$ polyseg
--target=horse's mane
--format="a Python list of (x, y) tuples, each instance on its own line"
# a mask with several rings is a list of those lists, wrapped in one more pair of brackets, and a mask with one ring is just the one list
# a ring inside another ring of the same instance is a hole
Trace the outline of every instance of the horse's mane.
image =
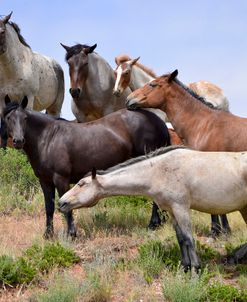
[[(68, 120), (64, 119), (59, 117), (59, 118), (52, 116), (48, 114), (46, 114), (36, 111), (28, 109), (24, 109), (34, 115), (46, 118), (46, 119), (55, 120), (59, 120), (69, 122)], [(20, 104), (16, 102), (12, 101), (7, 104), (3, 110), (3, 117), (4, 117), (12, 111), (18, 109), (20, 106)]]
[(176, 78), (173, 80), (186, 91), (191, 95), (198, 100), (203, 104), (212, 109), (218, 110), (222, 110), (221, 109), (219, 106), (215, 106), (211, 103), (207, 101), (204, 97), (200, 96), (194, 91), (190, 88), (184, 84)]
[[(118, 56), (115, 59), (116, 64), (119, 66), (121, 64), (131, 60), (131, 58), (126, 54), (122, 54)], [(151, 76), (155, 78), (158, 76), (149, 68), (138, 62), (137, 62), (134, 64)]]
[(73, 46), (68, 49), (66, 54), (65, 56), (65, 60), (68, 61), (73, 55), (77, 55), (78, 54), (85, 48), (91, 47), (85, 44), (78, 44), (80, 43), (77, 44)]
[(18, 36), (20, 42), (25, 46), (31, 49), (31, 48), (27, 43), (23, 36), (21, 35), (21, 31), (18, 25), (15, 23), (11, 21), (9, 21), (8, 24), (14, 29)]
[(156, 150), (145, 155), (140, 156), (138, 157), (132, 158), (124, 162), (114, 166), (106, 170), (101, 170), (97, 171), (97, 174), (100, 175), (104, 175), (109, 173), (120, 169), (134, 164), (157, 156), (160, 155), (164, 154), (177, 149), (188, 149), (188, 147), (180, 145), (171, 145), (173, 146), (164, 147), (157, 149)]
[(19, 104), (15, 102), (11, 102), (7, 104), (3, 111), (3, 117), (4, 117), (8, 114), (13, 110), (17, 109), (19, 106)]

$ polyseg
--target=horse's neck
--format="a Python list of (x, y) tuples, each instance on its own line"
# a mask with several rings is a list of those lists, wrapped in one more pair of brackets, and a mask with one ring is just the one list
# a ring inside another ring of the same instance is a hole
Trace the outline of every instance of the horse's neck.
[(211, 123), (214, 123), (213, 119), (215, 112), (214, 110), (201, 103), (201, 102), (191, 95), (182, 87), (178, 83), (173, 82), (172, 86), (170, 91), (166, 92), (165, 98), (166, 100), (165, 105), (161, 108), (166, 112), (167, 116), (173, 127), (178, 136), (182, 138), (185, 145), (192, 147), (194, 147), (194, 142), (197, 138), (197, 133), (211, 120)]
[(0, 65), (1, 77), (7, 77), (5, 78), (11, 77), (11, 79), (18, 77), (18, 75), (23, 73), (23, 70), (19, 67), (21, 66), (28, 67), (25, 64), (27, 60), (30, 49), (22, 44), (19, 40), (18, 36), (14, 29), (13, 29), (11, 25), (7, 24), (6, 27), (6, 52), (1, 55), (0, 56)]
[(31, 112), (31, 111), (27, 113), (27, 121), (25, 135), (25, 139), (24, 150), (26, 153), (32, 165), (36, 162), (39, 155), (39, 151), (38, 151), (40, 143), (42, 139), (42, 135), (47, 129), (47, 127), (51, 124), (45, 119), (46, 118), (41, 116), (41, 113)]
[(113, 91), (115, 80), (114, 72), (110, 65), (101, 57), (97, 53), (93, 53), (89, 55), (89, 60), (88, 67), (89, 65), (88, 77), (85, 84), (85, 89), (83, 97), (88, 104), (90, 109), (91, 106), (92, 110), (99, 110), (98, 115), (103, 116), (124, 107), (125, 101), (127, 96), (130, 92), (128, 88), (120, 98), (113, 95), (112, 90)]
[(112, 92), (113, 87), (115, 78), (114, 77), (114, 71), (106, 61), (96, 53), (91, 53), (93, 54), (89, 54), (88, 60), (89, 60), (88, 66), (89, 66), (88, 78), (86, 82), (86, 84), (90, 90), (90, 94), (95, 96), (95, 94), (100, 94), (100, 96), (105, 93), (107, 94), (110, 89), (112, 94)]
[(130, 82), (129, 86), (132, 91), (133, 91), (145, 85), (146, 83), (151, 81), (155, 79), (140, 67), (135, 65), (133, 65), (132, 68)]
[[(150, 176), (153, 173), (149, 173), (147, 169), (153, 169), (150, 164), (148, 167), (144, 161), (139, 163), (138, 167), (145, 167), (136, 169), (135, 164), (107, 174), (100, 176), (99, 181), (102, 187), (104, 196), (119, 195), (137, 195), (144, 194), (142, 195), (148, 194), (150, 183)], [(140, 171), (145, 171), (142, 176), (140, 175)]]

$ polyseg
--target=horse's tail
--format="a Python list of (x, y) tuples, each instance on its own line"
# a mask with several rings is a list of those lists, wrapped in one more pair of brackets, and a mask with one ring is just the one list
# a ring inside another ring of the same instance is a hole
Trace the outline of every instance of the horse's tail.
[(53, 67), (55, 72), (58, 84), (58, 88), (56, 97), (54, 101), (51, 106), (50, 106), (46, 109), (46, 113), (47, 113), (56, 117), (60, 117), (62, 107), (64, 99), (64, 89), (65, 91), (64, 82), (64, 73), (62, 68), (55, 60), (51, 63), (53, 63)]
[(139, 109), (136, 111), (143, 112), (141, 113), (148, 117), (149, 120), (151, 120), (152, 124), (155, 125), (157, 131), (157, 135), (159, 132), (159, 137), (160, 145), (156, 147), (158, 148), (163, 146), (167, 146), (171, 145), (171, 141), (170, 134), (168, 130), (168, 128), (166, 124), (166, 114), (162, 111), (158, 109), (148, 108)]

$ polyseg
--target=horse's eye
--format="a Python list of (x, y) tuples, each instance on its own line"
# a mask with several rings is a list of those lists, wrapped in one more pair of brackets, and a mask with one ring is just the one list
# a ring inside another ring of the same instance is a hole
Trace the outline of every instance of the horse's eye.
[(148, 84), (150, 85), (148, 86), (152, 87), (152, 88), (157, 86), (159, 84), (155, 83), (152, 82)]
[(86, 183), (82, 180), (80, 180), (78, 183), (79, 186), (81, 187)]

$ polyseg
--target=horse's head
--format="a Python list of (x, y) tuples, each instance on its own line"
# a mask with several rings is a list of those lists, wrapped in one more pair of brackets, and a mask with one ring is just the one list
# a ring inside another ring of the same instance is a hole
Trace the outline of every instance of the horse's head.
[(28, 101), (27, 97), (25, 96), (21, 102), (20, 104), (11, 101), (7, 94), (5, 100), (6, 107), (4, 109), (3, 115), (5, 124), (6, 124), (8, 136), (12, 138), (13, 142), (13, 146), (17, 149), (19, 149), (23, 148), (25, 142), (24, 135), (25, 135), (26, 123), (27, 115), (24, 109), (26, 108)]
[(12, 13), (12, 11), (10, 14), (6, 16), (2, 19), (0, 21), (0, 54), (3, 54), (6, 50), (6, 25), (11, 17)]
[(164, 92), (165, 90), (166, 92), (169, 88), (172, 82), (176, 77), (178, 73), (178, 71), (176, 70), (170, 74), (161, 76), (156, 78), (156, 79), (148, 83), (142, 87), (134, 91), (127, 97), (126, 104), (127, 108), (131, 110), (134, 110), (138, 108), (157, 108), (161, 109), (165, 103)]
[(129, 86), (131, 77), (131, 73), (133, 65), (138, 61), (140, 57), (139, 57), (135, 59), (131, 59), (127, 56), (122, 55), (115, 58), (115, 61), (117, 65), (117, 67), (114, 72), (116, 76), (116, 79), (114, 87), (113, 92), (114, 95), (119, 97), (128, 86)]
[(60, 198), (58, 203), (60, 211), (65, 212), (67, 212), (73, 209), (75, 209), (83, 207), (91, 207), (95, 205), (99, 200), (102, 196), (100, 196), (101, 188), (101, 186), (96, 176), (96, 171), (94, 168), (92, 171), (92, 175), (84, 178), (79, 181), (75, 186), (68, 191)]
[(69, 70), (71, 87), (70, 87), (69, 91), (71, 95), (75, 100), (79, 98), (81, 93), (82, 93), (88, 74), (88, 55), (94, 51), (94, 50), (97, 46), (97, 44), (90, 46), (78, 44), (74, 46), (70, 47), (60, 43), (67, 53), (66, 54), (66, 60), (69, 66)]

